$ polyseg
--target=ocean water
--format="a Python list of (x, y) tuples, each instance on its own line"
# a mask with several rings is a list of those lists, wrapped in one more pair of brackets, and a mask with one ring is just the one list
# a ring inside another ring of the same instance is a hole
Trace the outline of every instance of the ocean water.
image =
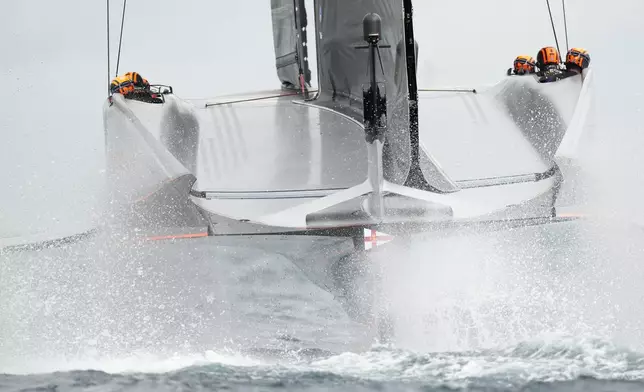
[(133, 238), (97, 236), (57, 248), (2, 253), (7, 262), (0, 265), (0, 321), (0, 391), (232, 390), (237, 391), (283, 390), (502, 391), (632, 391), (644, 389), (643, 288), (644, 266), (637, 262), (644, 256), (643, 232), (639, 226), (605, 221), (519, 229), (503, 233), (463, 233), (450, 237), (425, 236), (410, 242), (394, 241), (368, 258), (388, 274), (382, 284), (397, 328), (391, 344), (378, 344), (369, 326), (352, 322), (331, 295), (311, 283), (286, 257), (241, 241), (218, 242), (211, 238), (165, 242), (143, 243)]
[[(277, 361), (249, 359), (241, 357), (204, 354), (202, 358), (193, 358), (191, 366), (165, 371), (151, 371), (109, 372), (90, 370), (80, 370), (42, 375), (18, 376), (1, 376), (0, 381), (3, 390), (112, 391), (174, 391), (223, 390), (242, 391), (283, 390), (432, 391), (624, 391), (642, 391), (642, 356), (615, 348), (606, 342), (569, 339), (553, 343), (528, 343), (503, 350), (463, 353), (420, 354), (378, 347), (363, 353), (348, 353), (313, 359), (294, 359)], [(155, 364), (160, 369), (179, 365), (180, 361)], [(184, 358), (183, 363), (191, 362)]]

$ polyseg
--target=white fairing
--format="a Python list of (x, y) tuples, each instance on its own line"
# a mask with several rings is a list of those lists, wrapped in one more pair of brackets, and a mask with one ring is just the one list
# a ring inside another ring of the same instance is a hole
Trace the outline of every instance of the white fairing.
[(119, 94), (112, 96), (113, 105), (106, 104), (104, 116), (107, 136), (106, 154), (108, 161), (108, 179), (111, 201), (118, 203), (132, 203), (153, 193), (164, 183), (171, 180), (190, 173), (160, 142), (158, 138), (162, 115), (161, 107), (134, 101), (126, 100)]
[[(202, 195), (192, 199), (199, 207), (215, 216), (275, 227), (304, 228), (316, 226), (310, 220), (311, 215), (340, 210), (349, 217), (351, 208), (369, 207), (369, 195), (383, 193), (390, 204), (418, 203), (436, 212), (430, 220), (472, 220), (508, 217), (506, 212), (516, 210), (514, 217), (535, 217), (549, 215), (552, 209), (552, 195), (559, 179), (554, 173), (553, 164), (558, 157), (573, 158), (589, 112), (592, 73), (588, 70), (583, 77), (575, 76), (553, 83), (538, 83), (534, 77), (508, 77), (495, 86), (472, 93), (421, 93), (419, 104), (421, 149), (445, 172), (440, 174), (457, 186), (456, 191), (445, 194), (427, 192), (382, 181), (369, 181), (367, 146), (361, 124), (346, 116), (329, 109), (294, 103), (292, 97), (270, 98), (257, 101), (231, 103), (206, 107), (203, 102), (187, 102), (170, 95), (163, 106), (115, 98), (115, 105), (106, 110), (108, 140), (117, 141), (114, 166), (121, 198), (131, 199), (153, 190), (166, 180), (190, 173), (197, 178), (192, 190)], [(229, 102), (258, 96), (215, 98), (209, 102)], [(411, 219), (409, 213), (398, 216), (390, 219)], [(334, 220), (321, 226), (339, 224)]]
[(592, 67), (584, 71), (584, 80), (582, 88), (575, 106), (575, 109), (568, 125), (566, 133), (556, 153), (556, 157), (574, 160), (579, 159), (579, 149), (580, 143), (591, 120), (592, 113), (594, 102), (594, 75)]
[(572, 77), (553, 83), (538, 83), (533, 76), (512, 76), (491, 87), (483, 89), (476, 89), (476, 93), (451, 92), (420, 92), (419, 97), (419, 123), (421, 144), (442, 167), (447, 175), (456, 182), (484, 178), (521, 175), (529, 173), (542, 173), (552, 166), (551, 158), (573, 117), (582, 88), (582, 77)]

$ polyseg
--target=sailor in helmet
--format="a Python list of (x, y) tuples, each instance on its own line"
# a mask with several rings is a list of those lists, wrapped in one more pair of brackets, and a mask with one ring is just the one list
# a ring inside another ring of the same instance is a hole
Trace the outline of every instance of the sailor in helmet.
[(118, 76), (112, 79), (110, 86), (110, 92), (113, 94), (120, 94), (126, 96), (134, 91), (134, 85), (132, 79), (123, 75), (122, 76)]
[(120, 76), (118, 76), (111, 81), (110, 90), (113, 94), (118, 93), (129, 99), (134, 99), (146, 102), (157, 102), (159, 99), (156, 94), (152, 94), (150, 83), (137, 72), (128, 72)]
[(117, 76), (112, 80), (110, 89), (112, 93), (119, 93), (125, 96), (137, 90), (144, 90), (149, 89), (150, 86), (147, 80), (140, 75), (139, 73), (135, 72), (127, 72), (121, 76)]
[(584, 69), (588, 68), (590, 61), (590, 56), (586, 50), (581, 48), (571, 48), (567, 53), (566, 58), (564, 64), (566, 69), (566, 73), (570, 76), (576, 75), (582, 73)]
[(536, 65), (538, 69), (537, 74), (541, 83), (552, 82), (563, 79), (566, 76), (561, 67), (561, 61), (559, 53), (557, 49), (553, 47), (544, 47), (538, 52), (537, 56)]
[(525, 55), (520, 55), (515, 58), (513, 65), (513, 68), (508, 69), (507, 74), (510, 75), (524, 75), (531, 74), (535, 73), (535, 60), (531, 56)]

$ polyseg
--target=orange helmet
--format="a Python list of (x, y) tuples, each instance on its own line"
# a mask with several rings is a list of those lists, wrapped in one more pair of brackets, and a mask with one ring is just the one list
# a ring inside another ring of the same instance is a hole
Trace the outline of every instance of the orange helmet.
[(129, 77), (125, 76), (119, 76), (115, 78), (111, 81), (110, 89), (112, 93), (119, 93), (123, 95), (129, 94), (134, 91), (134, 85), (132, 81)]
[(526, 55), (521, 55), (516, 57), (514, 61), (513, 68), (515, 74), (520, 74), (533, 73), (535, 70), (535, 63), (534, 59), (530, 56)]
[(127, 78), (128, 78), (133, 82), (135, 86), (144, 87), (145, 87), (149, 86), (149, 82), (144, 78), (137, 72), (128, 72), (123, 76)]
[(537, 56), (537, 66), (542, 69), (544, 66), (553, 65), (557, 65), (561, 63), (560, 55), (556, 48), (552, 47), (543, 47), (539, 52)]
[(584, 69), (588, 67), (590, 62), (590, 57), (588, 53), (585, 49), (579, 48), (571, 48), (567, 53), (565, 63), (566, 67), (577, 67), (581, 69)]

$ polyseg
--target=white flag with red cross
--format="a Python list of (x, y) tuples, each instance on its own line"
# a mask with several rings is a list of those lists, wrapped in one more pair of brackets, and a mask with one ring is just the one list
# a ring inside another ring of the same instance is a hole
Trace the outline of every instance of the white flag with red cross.
[(386, 243), (391, 241), (394, 237), (390, 235), (383, 233), (373, 229), (364, 229), (364, 234), (365, 250), (368, 250), (372, 248)]

